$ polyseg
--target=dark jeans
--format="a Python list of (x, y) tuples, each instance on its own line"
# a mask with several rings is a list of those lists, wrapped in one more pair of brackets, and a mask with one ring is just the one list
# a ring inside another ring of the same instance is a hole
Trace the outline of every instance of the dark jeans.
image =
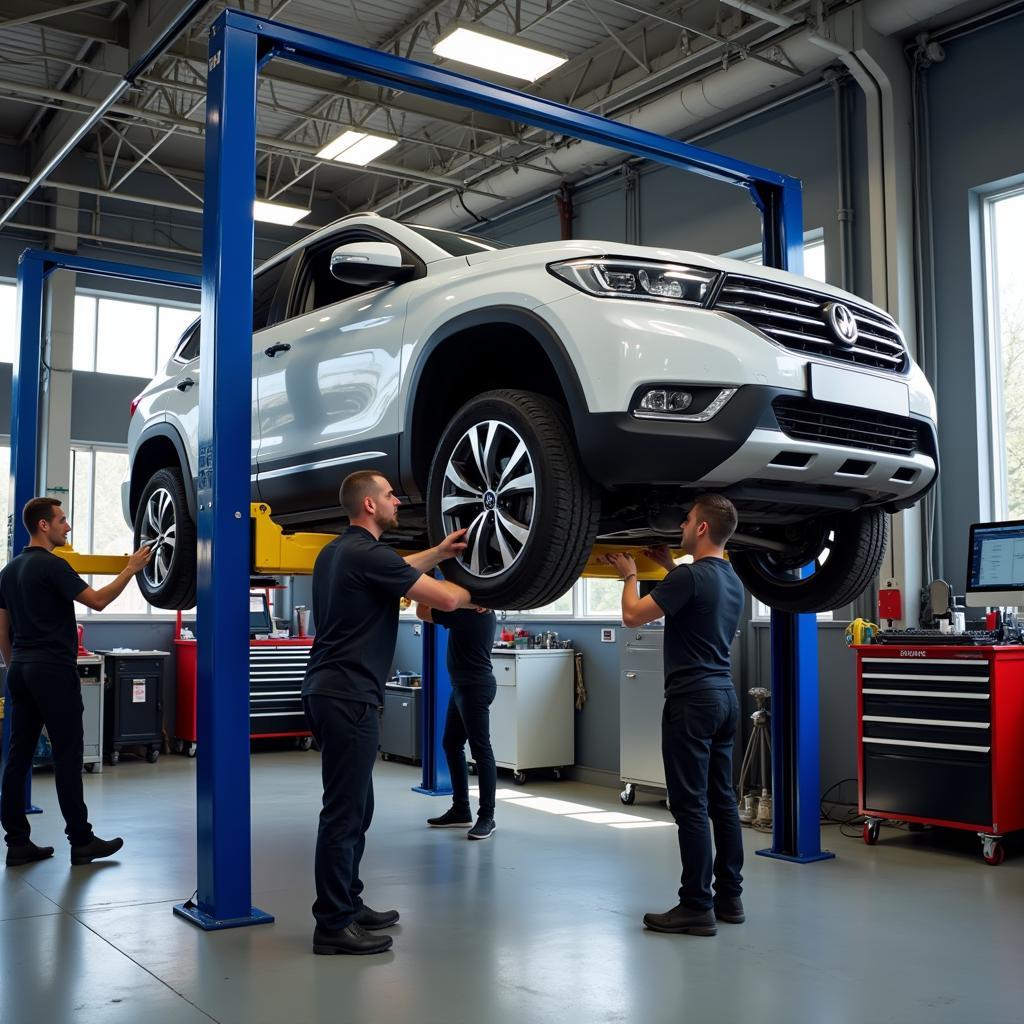
[(453, 793), (453, 807), (469, 815), (468, 773), (464, 750), (467, 739), (477, 767), (479, 786), (479, 813), (481, 817), (493, 818), (495, 810), (496, 766), (490, 740), (489, 709), (496, 695), (496, 682), (453, 686), (448, 705), (442, 744), (449, 768)]
[(323, 794), (315, 857), (316, 900), (312, 909), (317, 925), (328, 930), (341, 930), (351, 923), (363, 905), (361, 895), (363, 884), (359, 877), (359, 868), (365, 845), (365, 836), (372, 820), (374, 806), (372, 772), (379, 745), (379, 709), (371, 704), (322, 695), (308, 695), (303, 698), (304, 711), (311, 730), (321, 749)]
[[(662, 722), (662, 747), (671, 812), (678, 826), (682, 868), (680, 902), (689, 909), (706, 910), (713, 906), (711, 883), (714, 874), (716, 896), (726, 898), (741, 896), (742, 886), (743, 847), (732, 777), (732, 755), (740, 711), (733, 688), (701, 691), (666, 699)], [(713, 824), (716, 853), (713, 860), (708, 816)]]
[(58, 801), (66, 825), (65, 832), (72, 846), (84, 845), (94, 837), (83, 795), (82, 770), (84, 745), (83, 736), (83, 707), (80, 678), (76, 666), (14, 662), (8, 670), (7, 681), (13, 705), (13, 718), (8, 759), (4, 768), (0, 798), (0, 817), (8, 846), (26, 845), (30, 840), (30, 826), (25, 810), (25, 788), (42, 728), (45, 724), (52, 748)]

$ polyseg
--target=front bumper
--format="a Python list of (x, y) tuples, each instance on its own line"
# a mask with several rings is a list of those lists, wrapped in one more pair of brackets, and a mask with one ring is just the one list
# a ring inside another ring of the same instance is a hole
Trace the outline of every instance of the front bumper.
[[(666, 420), (639, 419), (627, 413), (585, 414), (575, 422), (578, 448), (589, 476), (605, 488), (676, 487), (693, 492), (714, 490), (735, 494), (738, 500), (798, 506), (815, 506), (839, 510), (874, 505), (893, 511), (913, 505), (933, 484), (939, 470), (935, 426), (929, 418), (912, 415), (907, 422), (917, 427), (917, 451), (907, 455), (847, 445), (795, 439), (782, 432), (771, 403), (778, 397), (806, 398), (806, 392), (758, 385), (742, 386), (716, 417), (705, 423), (679, 423)], [(850, 418), (855, 418), (859, 410), (849, 407)]]

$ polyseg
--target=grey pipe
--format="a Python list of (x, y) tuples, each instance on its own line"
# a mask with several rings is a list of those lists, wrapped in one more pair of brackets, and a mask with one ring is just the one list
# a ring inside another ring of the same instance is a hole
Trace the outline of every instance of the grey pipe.
[(210, 0), (190, 0), (139, 59), (133, 64), (108, 96), (72, 134), (60, 149), (32, 179), (21, 193), (17, 196), (0, 217), (0, 231), (15, 214), (63, 161), (68, 155), (117, 102), (126, 91), (133, 86), (136, 79), (174, 40), (184, 27), (208, 4)]

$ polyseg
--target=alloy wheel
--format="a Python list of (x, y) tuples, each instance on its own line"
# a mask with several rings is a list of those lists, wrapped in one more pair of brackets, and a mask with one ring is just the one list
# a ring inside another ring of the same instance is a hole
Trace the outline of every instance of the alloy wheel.
[(154, 490), (147, 500), (140, 533), (139, 545), (151, 547), (151, 560), (143, 570), (144, 576), (149, 585), (155, 589), (160, 587), (167, 577), (173, 559), (176, 541), (176, 524), (173, 497), (167, 489), (161, 487)]

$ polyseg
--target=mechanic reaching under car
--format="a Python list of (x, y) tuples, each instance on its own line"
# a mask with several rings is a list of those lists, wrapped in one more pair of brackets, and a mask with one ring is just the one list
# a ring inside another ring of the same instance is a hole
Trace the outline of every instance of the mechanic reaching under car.
[[(452, 788), (452, 807), (442, 815), (427, 819), (428, 826), (434, 828), (469, 828), (467, 839), (482, 840), (489, 838), (496, 829), (495, 821), (496, 764), (490, 740), (489, 711), (497, 690), (491, 658), (496, 626), (495, 612), (475, 606), (451, 612), (439, 611), (422, 602), (417, 605), (416, 614), (422, 620), (448, 628), (447, 664), (451, 685), (442, 744), (449, 768)], [(477, 767), (479, 782), (479, 811), (476, 823), (472, 822), (469, 798), (468, 773), (464, 750), (467, 739)]]
[(432, 578), (428, 573), (442, 561), (464, 551), (463, 531), (454, 531), (437, 546), (404, 558), (379, 540), (383, 531), (398, 527), (397, 510), (401, 503), (381, 473), (361, 470), (346, 477), (340, 488), (340, 502), (350, 522), (345, 532), (322, 549), (315, 560), (312, 581), (312, 605), (315, 635), (302, 688), (303, 709), (322, 754), (323, 801), (315, 854), (314, 952), (318, 954), (373, 954), (391, 948), (391, 936), (371, 936), (370, 931), (389, 927), (398, 921), (398, 911), (373, 912), (363, 901), (359, 867), (373, 813), (372, 771), (379, 745), (379, 713), (397, 639), (399, 600), (404, 596), (450, 612), (470, 603), (470, 592), (454, 584)]
[[(661, 546), (644, 552), (669, 572), (648, 596), (637, 596), (637, 568), (633, 558), (619, 552), (605, 558), (623, 577), (622, 616), (625, 626), (637, 627), (664, 616), (665, 703), (662, 721), (662, 748), (669, 801), (678, 829), (683, 872), (678, 905), (667, 912), (644, 914), (644, 925), (652, 930), (710, 936), (717, 933), (716, 919), (737, 924), (745, 920), (741, 898), (743, 853), (741, 831), (732, 779), (732, 754), (740, 711), (731, 677), (730, 646), (737, 629), (744, 599), (743, 589), (723, 550), (736, 528), (737, 514), (733, 504), (722, 495), (706, 494), (696, 498), (682, 526), (681, 549), (694, 558), (693, 565), (675, 565), (667, 548)], [(713, 823), (716, 854), (713, 862), (708, 816)]]

